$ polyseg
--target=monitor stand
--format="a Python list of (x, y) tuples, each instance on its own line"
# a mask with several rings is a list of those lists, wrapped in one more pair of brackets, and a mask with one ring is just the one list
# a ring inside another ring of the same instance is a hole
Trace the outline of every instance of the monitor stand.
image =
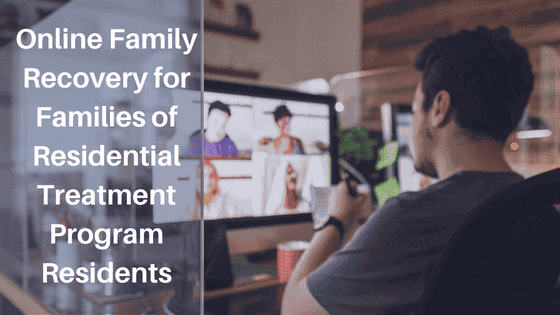
[(234, 282), (232, 268), (226, 235), (226, 225), (222, 223), (214, 223), (206, 221), (204, 225), (204, 282), (205, 291), (211, 291), (231, 287)]
[(274, 248), (275, 249), (271, 249), (263, 251), (250, 254), (247, 254), (247, 261), (251, 263), (258, 263), (270, 261), (276, 261), (277, 257), (277, 250)]
[(184, 314), (188, 315), (200, 314), (200, 275), (200, 252), (201, 248), (200, 237), (201, 221), (189, 221), (181, 223), (182, 248), (177, 248), (176, 251), (183, 251), (182, 260), (180, 264), (179, 277), (174, 282), (174, 296), (169, 300), (164, 301), (163, 307), (166, 313), (175, 314)]
[[(196, 258), (196, 251), (200, 249), (199, 234), (200, 221), (184, 222), (185, 227), (182, 232), (185, 237), (184, 240), (186, 248), (185, 250), (186, 256), (181, 265), (180, 277), (175, 284), (175, 294), (168, 304), (168, 309), (174, 314), (196, 314), (201, 313), (195, 309), (200, 305), (200, 301), (193, 298), (193, 296), (202, 296), (193, 291), (201, 289), (195, 284), (198, 280), (199, 270), (198, 264), (201, 260)], [(231, 261), (227, 243), (226, 232), (226, 226), (222, 223), (215, 223), (207, 221), (204, 224), (204, 291), (211, 291), (231, 287), (234, 282)]]

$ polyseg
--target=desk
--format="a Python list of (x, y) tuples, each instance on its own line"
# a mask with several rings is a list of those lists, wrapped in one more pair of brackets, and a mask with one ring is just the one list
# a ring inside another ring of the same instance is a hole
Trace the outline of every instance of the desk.
[[(252, 264), (248, 262), (243, 256), (232, 257), (232, 263), (236, 280), (235, 285), (231, 287), (204, 293), (205, 307), (205, 314), (221, 315), (226, 314), (234, 315), (241, 314), (279, 314), (285, 284), (280, 282), (277, 276), (275, 260)], [(165, 314), (163, 307), (164, 300), (173, 295), (174, 291), (168, 287), (146, 294), (140, 292), (125, 294), (117, 296), (105, 296), (99, 293), (90, 293), (74, 288), (78, 294), (81, 301), (88, 301), (92, 305), (94, 312), (121, 314)], [(45, 306), (43, 301), (22, 290), (17, 284), (0, 272), (0, 292), (25, 314), (52, 314), (57, 313), (49, 306)], [(262, 271), (269, 271), (269, 273), (262, 273)], [(251, 274), (251, 270), (257, 273)]]
[(0, 294), (4, 296), (9, 300), (21, 311), (25, 314), (43, 314), (48, 315), (53, 313), (30, 294), (22, 290), (19, 286), (4, 275), (0, 273)]
[[(206, 292), (204, 294), (204, 313), (209, 315), (270, 314), (280, 314), (280, 310), (285, 284), (280, 282), (277, 276), (275, 259), (257, 263), (249, 263), (244, 256), (236, 256), (231, 258), (236, 283), (232, 287)], [(162, 306), (166, 298), (174, 294), (174, 290), (164, 290), (139, 298), (114, 304), (111, 310), (117, 314), (126, 313), (140, 314), (144, 309), (159, 314), (164, 314)], [(251, 271), (258, 273), (251, 274)]]
[[(265, 314), (280, 314), (280, 310), (285, 284), (280, 282), (277, 277), (272, 277), (268, 279), (247, 281), (241, 284), (237, 284), (229, 288), (222, 289), (204, 293), (205, 306), (205, 315), (223, 315), (227, 314), (231, 315), (250, 314), (254, 315)], [(111, 308), (115, 314), (140, 314), (147, 309), (156, 314), (164, 314), (163, 305), (165, 299), (174, 294), (174, 290), (165, 290), (148, 295), (144, 298), (118, 303)]]
[(227, 314), (231, 315), (246, 314), (280, 314), (280, 310), (285, 284), (280, 282), (278, 278), (276, 277), (266, 280), (257, 280), (238, 285), (228, 288), (205, 293), (205, 314)]

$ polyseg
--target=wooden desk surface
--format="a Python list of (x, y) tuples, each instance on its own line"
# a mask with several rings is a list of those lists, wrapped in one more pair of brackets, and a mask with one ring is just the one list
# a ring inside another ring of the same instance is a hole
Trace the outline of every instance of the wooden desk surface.
[(240, 284), (235, 285), (229, 288), (222, 289), (210, 291), (204, 293), (204, 299), (209, 300), (213, 299), (241, 293), (273, 287), (280, 286), (284, 286), (285, 284), (279, 281), (278, 277), (271, 277), (264, 280), (256, 280), (250, 281)]
[(0, 272), (0, 293), (10, 300), (19, 310), (25, 314), (43, 314), (47, 315), (53, 313), (36, 299), (28, 293), (24, 291), (15, 283), (2, 274)]
[[(109, 297), (99, 294), (81, 292), (81, 297), (90, 300), (99, 306), (108, 305), (112, 305), (113, 312), (122, 313), (136, 313), (140, 314), (143, 310), (150, 309), (155, 312), (163, 314), (162, 306), (165, 299), (174, 294), (174, 290), (170, 289), (166, 289), (143, 296), (142, 294), (128, 294), (125, 296)], [(253, 276), (241, 283), (238, 283), (231, 287), (212, 291), (208, 291), (204, 293), (204, 300), (209, 301), (225, 297), (229, 297), (253, 291), (259, 291), (267, 289), (278, 288), (278, 297), (280, 300), (284, 287), (285, 283), (280, 282), (276, 275), (266, 274), (262, 274)], [(0, 292), (5, 296), (19, 309), (25, 314), (53, 314), (49, 309), (27, 292), (25, 292), (15, 283), (5, 276), (0, 273)], [(254, 264), (276, 269), (276, 260), (271, 260)]]
[[(19, 309), (25, 314), (53, 314), (49, 309), (44, 306), (32, 296), (22, 290), (18, 285), (14, 283), (6, 277), (0, 274), (0, 292), (5, 296)], [(165, 299), (170, 295), (174, 294), (174, 290), (166, 290), (154, 293), (142, 298), (127, 301), (114, 304), (114, 310), (118, 313), (139, 313), (148, 308), (159, 313), (163, 311), (162, 305)], [(213, 291), (205, 292), (204, 297), (205, 301), (207, 301), (219, 298), (268, 288), (277, 287), (281, 290), (285, 284), (279, 281), (278, 277), (269, 277), (268, 279), (254, 280), (232, 286), (233, 287)]]

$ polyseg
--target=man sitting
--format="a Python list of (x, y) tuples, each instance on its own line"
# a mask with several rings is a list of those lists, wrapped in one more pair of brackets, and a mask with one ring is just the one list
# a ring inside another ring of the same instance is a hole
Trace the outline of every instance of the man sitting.
[(413, 115), (413, 138), (412, 153), (415, 167), (419, 172), (440, 179), (438, 183), (418, 192), (406, 192), (390, 199), (372, 215), (347, 244), (341, 245), (342, 234), (356, 219), (365, 196), (350, 197), (344, 182), (335, 188), (329, 201), (330, 221), (313, 236), (310, 246), (298, 263), (285, 290), (282, 308), (283, 314), (414, 314), (421, 299), (427, 279), (438, 260), (444, 247), (466, 216), (484, 200), (500, 190), (522, 179), (518, 174), (512, 172), (502, 155), (503, 144), (519, 122), (533, 87), (534, 76), (529, 63), (527, 50), (513, 41), (506, 27), (490, 30), (484, 26), (472, 31), (465, 31), (434, 40), (421, 51), (416, 66), (422, 73), (422, 78), (417, 87), (412, 105)]

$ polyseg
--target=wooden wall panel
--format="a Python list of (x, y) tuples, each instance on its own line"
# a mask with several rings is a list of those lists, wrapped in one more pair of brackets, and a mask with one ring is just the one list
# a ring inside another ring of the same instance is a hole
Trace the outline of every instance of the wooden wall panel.
[(547, 45), (560, 51), (560, 1), (530, 0), (520, 0), (508, 1), (504, 0), (476, 1), (438, 0), (425, 1), (405, 0), (363, 0), (362, 34), (362, 70), (380, 69), (391, 67), (408, 67), (409, 70), (392, 75), (387, 74), (376, 77), (366, 77), (361, 80), (363, 125), (376, 130), (381, 127), (379, 109), (380, 105), (386, 102), (399, 103), (411, 103), (416, 85), (420, 77), (413, 67), (417, 55), (425, 44), (435, 37), (451, 34), (464, 29), (473, 29), (480, 24), (493, 28), (504, 25), (509, 27), (513, 38), (519, 43), (527, 47), (536, 78), (535, 85), (529, 104), (529, 112), (540, 112), (540, 81), (546, 74), (540, 74), (540, 47)]
[(413, 99), (416, 87), (421, 77), (419, 72), (412, 67), (397, 68), (393, 71), (370, 76), (363, 77), (360, 81), (362, 113), (362, 125), (371, 130), (381, 130), (381, 120), (380, 107), (383, 103), (402, 104), (411, 104)]

